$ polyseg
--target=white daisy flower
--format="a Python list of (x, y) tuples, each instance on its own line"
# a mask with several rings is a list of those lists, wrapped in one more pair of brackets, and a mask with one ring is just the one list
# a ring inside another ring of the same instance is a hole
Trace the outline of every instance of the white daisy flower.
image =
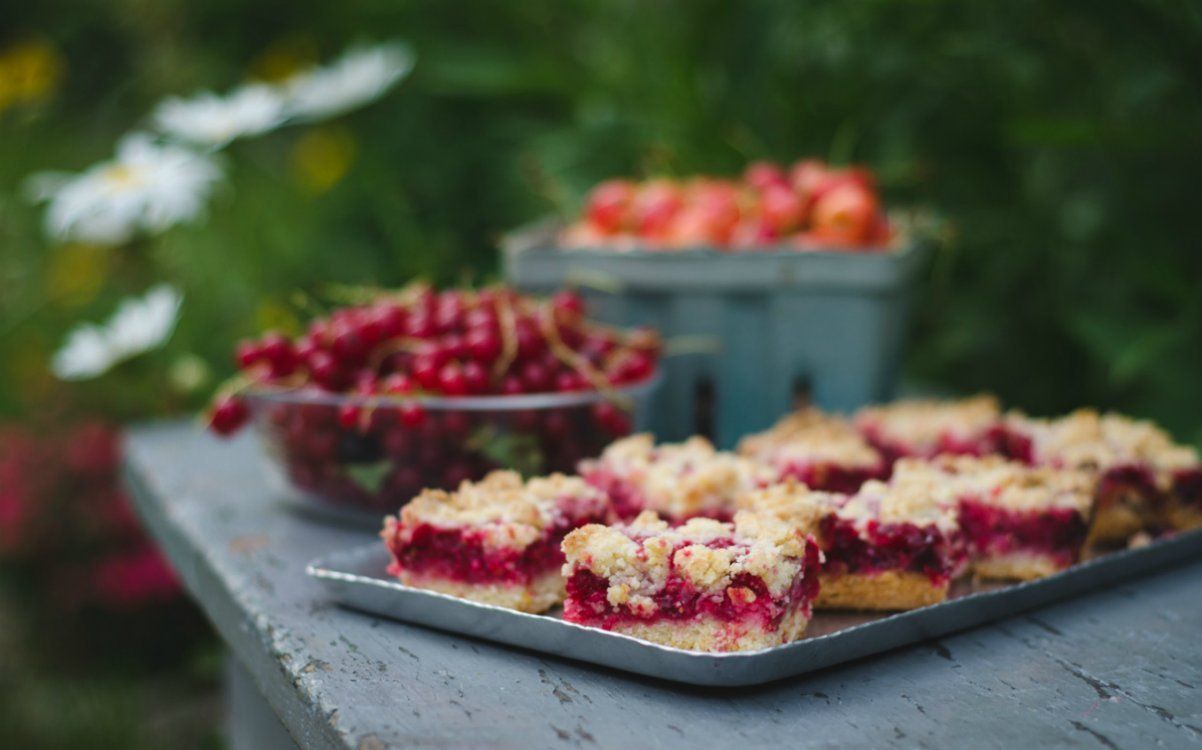
[(315, 119), (337, 115), (371, 102), (409, 73), (415, 58), (407, 46), (398, 42), (367, 47), (353, 48), (329, 65), (316, 67), (295, 75), (282, 85), (287, 98), (287, 110), (290, 116), (300, 119)]
[(179, 146), (157, 144), (148, 134), (136, 133), (125, 136), (119, 144), (116, 157), (75, 175), (40, 174), (32, 176), (29, 185), (36, 199), (49, 201), (45, 222), (47, 233), (62, 240), (109, 245), (125, 243), (138, 231), (161, 232), (172, 226), (196, 219), (202, 213), (221, 172), (212, 158)]
[(284, 97), (276, 87), (262, 84), (251, 84), (235, 89), (223, 97), (209, 92), (202, 92), (189, 99), (175, 97), (162, 101), (151, 116), (157, 128), (169, 136), (192, 144), (221, 148), (236, 138), (263, 134), (281, 125), (286, 118)]
[(62, 380), (85, 380), (101, 375), (118, 363), (160, 346), (170, 337), (178, 320), (182, 297), (173, 287), (164, 284), (154, 287), (144, 297), (123, 299), (112, 317), (103, 325), (83, 324), (71, 332), (64, 344), (53, 357), (51, 368), (55, 375)]

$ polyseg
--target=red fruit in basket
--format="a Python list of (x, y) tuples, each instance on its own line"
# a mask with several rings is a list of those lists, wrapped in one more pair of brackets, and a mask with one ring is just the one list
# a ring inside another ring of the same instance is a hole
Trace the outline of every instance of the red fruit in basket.
[(654, 371), (654, 359), (645, 352), (637, 351), (631, 351), (615, 362), (610, 375), (611, 379), (614, 383), (623, 384), (638, 382), (650, 376)]
[(231, 435), (243, 426), (249, 418), (250, 413), (245, 403), (235, 397), (226, 396), (219, 400), (213, 408), (209, 418), (209, 427), (218, 435), (224, 437)]
[(525, 393), (525, 386), (521, 378), (515, 375), (507, 375), (502, 379), (499, 390), (502, 395), (519, 395)]
[(397, 372), (386, 376), (380, 383), (380, 392), (391, 395), (399, 395), (411, 393), (416, 389), (416, 382), (412, 377), (404, 373)]
[(397, 416), (400, 423), (406, 427), (413, 428), (420, 427), (426, 420), (426, 413), (420, 404), (409, 402), (400, 405), (397, 409)]
[(407, 458), (415, 449), (415, 437), (413, 431), (406, 429), (393, 429), (383, 435), (381, 443), (386, 454), (394, 458)]
[(359, 428), (362, 411), (358, 406), (350, 404), (346, 404), (339, 407), (338, 414), (338, 423), (345, 429), (350, 430)]
[(387, 302), (377, 306), (374, 311), (374, 319), (380, 330), (382, 339), (386, 340), (399, 337), (404, 334), (407, 318), (405, 310), (395, 303)]
[(487, 370), (479, 362), (472, 360), (463, 362), (462, 369), (463, 378), (468, 394), (480, 394), (486, 392), (489, 386), (489, 375)]
[(805, 204), (795, 191), (785, 185), (771, 185), (761, 193), (759, 206), (761, 220), (764, 226), (779, 235), (792, 232), (799, 228), (805, 217)]
[(468, 394), (467, 382), (461, 365), (457, 362), (452, 361), (444, 365), (438, 373), (438, 389), (444, 394), (450, 396), (459, 396)]
[(235, 354), (236, 363), (240, 369), (246, 370), (252, 367), (262, 359), (262, 351), (257, 341), (250, 340), (239, 341), (236, 347)]
[(440, 295), (435, 311), (435, 324), (439, 331), (458, 331), (463, 327), (466, 305), (463, 296), (457, 292), (449, 291)]
[(551, 304), (555, 320), (563, 324), (574, 324), (584, 317), (586, 310), (585, 300), (578, 294), (570, 290), (561, 290), (552, 297)]
[(342, 369), (332, 354), (323, 350), (317, 350), (309, 357), (307, 364), (311, 378), (319, 385), (327, 390), (340, 390), (345, 382), (345, 376)]
[(591, 386), (584, 376), (574, 371), (560, 371), (555, 377), (555, 390), (561, 392), (568, 392), (579, 391), (588, 389)]
[(759, 161), (749, 165), (744, 172), (743, 181), (760, 192), (764, 191), (771, 187), (789, 187), (788, 177), (780, 166), (774, 163), (763, 161)]
[(779, 232), (759, 219), (754, 219), (741, 223), (736, 229), (732, 237), (732, 246), (740, 248), (754, 248), (778, 244), (781, 236)]
[(348, 365), (354, 365), (363, 361), (367, 352), (366, 346), (357, 329), (348, 324), (342, 324), (331, 331), (332, 337), (330, 351), (341, 363)]
[(492, 328), (486, 327), (477, 327), (469, 330), (465, 338), (465, 345), (471, 356), (480, 362), (491, 363), (500, 355), (503, 345), (499, 332)]
[(668, 237), (673, 220), (684, 204), (680, 188), (667, 180), (658, 180), (647, 183), (639, 189), (632, 206), (633, 218), (636, 230), (639, 236), (647, 240), (662, 241)]
[(515, 336), (517, 343), (518, 356), (524, 359), (534, 358), (545, 350), (546, 343), (535, 322), (527, 318), (523, 318), (515, 324)]
[(811, 216), (812, 232), (823, 241), (835, 244), (855, 245), (866, 242), (877, 220), (878, 210), (877, 200), (872, 191), (857, 181), (845, 180), (826, 191), (815, 202)]
[(691, 187), (691, 202), (689, 208), (678, 217), (678, 222), (700, 222), (700, 229), (707, 244), (722, 245), (727, 244), (741, 217), (738, 190), (732, 184), (716, 181), (703, 181)]
[(433, 336), (437, 331), (434, 319), (427, 311), (419, 310), (407, 318), (405, 325), (405, 334), (410, 337), (421, 339), (427, 339)]
[(435, 390), (439, 388), (440, 364), (434, 353), (424, 353), (414, 356), (411, 372), (413, 377), (424, 390)]
[(627, 226), (630, 207), (636, 192), (635, 186), (626, 180), (610, 180), (597, 185), (589, 195), (585, 211), (586, 220), (596, 229), (606, 234), (613, 234), (621, 231)]
[(523, 363), (521, 367), (520, 376), (525, 392), (538, 393), (550, 390), (552, 383), (552, 376), (543, 363), (535, 360), (530, 360)]
[(615, 436), (627, 434), (631, 429), (631, 424), (629, 416), (613, 403), (607, 401), (596, 404), (593, 408), (594, 421), (603, 430)]

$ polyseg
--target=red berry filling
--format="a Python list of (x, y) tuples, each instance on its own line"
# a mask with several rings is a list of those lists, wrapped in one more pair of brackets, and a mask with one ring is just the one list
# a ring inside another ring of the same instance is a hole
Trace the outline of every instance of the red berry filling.
[(1157, 504), (1160, 495), (1152, 472), (1147, 467), (1131, 464), (1112, 467), (1105, 471), (1099, 481), (1097, 492), (1097, 506), (1106, 507), (1123, 502), (1132, 497), (1149, 505)]
[(408, 540), (402, 542), (399, 534), (386, 541), (395, 559), (388, 572), (394, 576), (403, 571), (419, 576), (427, 576), (473, 584), (497, 583), (515, 585), (527, 585), (562, 566), (564, 559), (560, 546), (565, 535), (577, 526), (603, 520), (597, 516), (561, 522), (550, 528), (544, 537), (523, 549), (489, 548), (480, 529), (449, 529), (423, 524), (407, 531)]
[(884, 466), (870, 468), (841, 466), (833, 463), (787, 463), (780, 470), (780, 479), (795, 478), (811, 489), (846, 494), (853, 494), (859, 490), (864, 483), (872, 479), (886, 479), (889, 472)]
[(909, 523), (881, 523), (875, 520), (868, 521), (862, 535), (852, 521), (828, 515), (819, 525), (826, 558), (825, 571), (831, 573), (850, 573), (871, 574), (886, 571), (904, 571), (925, 574), (934, 585), (941, 585), (949, 581), (962, 565), (965, 558), (965, 550), (958, 540), (954, 540), (934, 525), (919, 526)]
[[(775, 631), (786, 614), (800, 607), (808, 617), (810, 605), (818, 593), (818, 548), (808, 543), (802, 570), (782, 597), (773, 599), (762, 579), (748, 574), (741, 574), (732, 578), (730, 585), (718, 593), (698, 591), (690, 582), (677, 574), (673, 562), (664, 586), (652, 597), (656, 607), (650, 615), (632, 610), (624, 604), (615, 607), (607, 599), (608, 580), (587, 570), (577, 569), (567, 579), (567, 599), (564, 606), (564, 617), (567, 621), (608, 629), (624, 623), (651, 623), (662, 621), (684, 622), (699, 619), (713, 619), (725, 622), (753, 622), (763, 630)], [(720, 540), (707, 545), (714, 547), (732, 546)]]
[(1181, 503), (1196, 506), (1202, 509), (1202, 468), (1178, 470), (1174, 475), (1172, 485), (1175, 498)]
[(1084, 519), (1077, 511), (1065, 508), (1042, 510), (1018, 511), (965, 499), (958, 506), (958, 523), (970, 550), (975, 554), (1002, 554), (1027, 552), (1049, 556), (1063, 567), (1077, 562), (1087, 529)]

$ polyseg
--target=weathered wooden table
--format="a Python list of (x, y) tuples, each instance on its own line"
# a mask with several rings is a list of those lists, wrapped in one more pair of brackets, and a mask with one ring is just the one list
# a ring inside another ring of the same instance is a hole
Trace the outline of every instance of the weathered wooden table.
[[(979, 629), (760, 688), (702, 689), (651, 680), (359, 614), (330, 605), (303, 571), (307, 560), (373, 539), (369, 531), (328, 526), (289, 509), (264, 481), (259, 448), (251, 434), (225, 444), (202, 434), (190, 423), (135, 429), (128, 443), (128, 469), (140, 512), (237, 660), (232, 668), (235, 709), (244, 715), (268, 704), (301, 747), (373, 749), (416, 746), (563, 747), (755, 746), (872, 747), (1181, 747), (1202, 745), (1202, 560)], [(264, 746), (270, 729), (234, 728), (234, 745)]]

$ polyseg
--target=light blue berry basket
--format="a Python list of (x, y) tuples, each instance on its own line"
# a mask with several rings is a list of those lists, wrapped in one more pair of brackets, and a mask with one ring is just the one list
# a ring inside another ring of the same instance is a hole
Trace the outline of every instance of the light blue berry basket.
[(508, 236), (502, 245), (505, 281), (526, 292), (548, 293), (565, 286), (577, 286), (589, 302), (590, 316), (620, 326), (646, 325), (658, 329), (670, 346), (664, 362), (665, 380), (652, 408), (651, 428), (661, 440), (678, 440), (696, 433), (710, 435), (720, 447), (730, 447), (743, 435), (766, 427), (799, 402), (807, 401), (827, 410), (846, 411), (892, 396), (902, 356), (912, 288), (930, 252), (924, 243), (910, 243), (888, 253), (768, 251), (730, 253), (704, 248), (668, 252), (574, 248), (567, 251), (556, 246), (557, 226), (544, 222)]

